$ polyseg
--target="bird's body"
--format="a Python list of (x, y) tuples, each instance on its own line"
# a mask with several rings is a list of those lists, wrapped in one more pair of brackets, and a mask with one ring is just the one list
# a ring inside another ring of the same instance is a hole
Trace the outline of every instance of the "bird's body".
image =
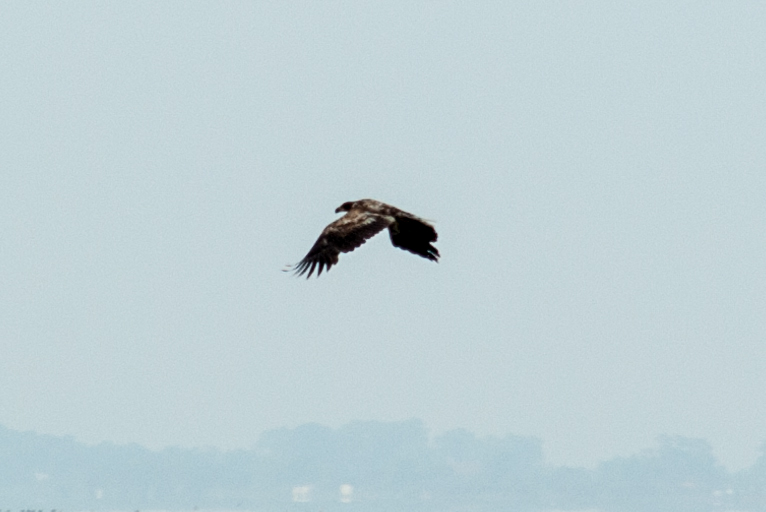
[(308, 279), (318, 267), (318, 277), (326, 267), (327, 271), (338, 262), (339, 253), (353, 251), (383, 229), (388, 228), (391, 240), (393, 245), (438, 263), (439, 252), (431, 243), (437, 241), (437, 233), (431, 224), (416, 216), (382, 202), (370, 199), (364, 199), (345, 203), (336, 209), (336, 213), (346, 211), (346, 215), (329, 224), (323, 231), (307, 255), (294, 268), (296, 275), (302, 275), (308, 271)]

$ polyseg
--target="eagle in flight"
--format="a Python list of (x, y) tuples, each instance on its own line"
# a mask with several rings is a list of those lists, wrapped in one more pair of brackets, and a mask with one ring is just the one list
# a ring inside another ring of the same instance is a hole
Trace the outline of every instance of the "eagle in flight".
[(296, 275), (300, 276), (308, 272), (308, 279), (318, 267), (317, 277), (325, 268), (329, 271), (333, 265), (338, 263), (340, 253), (353, 251), (383, 229), (388, 228), (392, 245), (438, 263), (439, 252), (431, 243), (437, 241), (437, 234), (433, 226), (419, 217), (379, 201), (371, 199), (363, 199), (344, 203), (336, 209), (336, 213), (347, 212), (344, 216), (331, 223), (324, 229), (315, 243), (306, 256), (296, 265), (292, 267)]

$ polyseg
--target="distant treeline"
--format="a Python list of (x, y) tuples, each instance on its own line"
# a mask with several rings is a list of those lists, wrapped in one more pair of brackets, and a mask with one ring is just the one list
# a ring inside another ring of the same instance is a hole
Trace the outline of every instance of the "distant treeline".
[(513, 511), (597, 509), (609, 512), (650, 512), (766, 511), (766, 455), (762, 454), (753, 467), (731, 474), (715, 459), (706, 441), (681, 437), (662, 437), (655, 448), (630, 457), (608, 460), (594, 469), (549, 466), (544, 462), (540, 440), (515, 436), (478, 438), (465, 430), (452, 431), (431, 440), (420, 420), (396, 423), (356, 422), (335, 430), (314, 424), (265, 432), (252, 449), (235, 451), (170, 449), (152, 451), (137, 445), (85, 445), (72, 439), (18, 432), (0, 427), (0, 509), (116, 510), (165, 509), (315, 510), (374, 511)]

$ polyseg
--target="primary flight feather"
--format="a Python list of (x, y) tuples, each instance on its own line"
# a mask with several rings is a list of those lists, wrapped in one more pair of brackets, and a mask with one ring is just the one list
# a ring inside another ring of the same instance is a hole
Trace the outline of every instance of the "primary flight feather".
[(298, 276), (308, 272), (307, 279), (317, 270), (318, 277), (324, 269), (328, 270), (338, 262), (340, 253), (353, 251), (383, 229), (388, 228), (391, 241), (394, 246), (408, 251), (438, 263), (439, 251), (431, 244), (437, 240), (437, 234), (433, 226), (419, 217), (379, 201), (370, 199), (364, 199), (344, 203), (336, 209), (336, 213), (346, 211), (345, 215), (328, 225), (322, 232), (306, 256), (293, 269)]

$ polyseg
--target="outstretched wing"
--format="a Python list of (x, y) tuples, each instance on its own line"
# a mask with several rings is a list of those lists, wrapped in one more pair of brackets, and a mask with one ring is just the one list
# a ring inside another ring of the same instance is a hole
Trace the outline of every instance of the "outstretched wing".
[(344, 216), (330, 224), (325, 228), (307, 255), (293, 268), (298, 277), (308, 271), (308, 279), (318, 266), (317, 276), (321, 275), (323, 268), (329, 270), (333, 265), (338, 263), (338, 257), (341, 252), (349, 252), (360, 246), (373, 236), (394, 222), (394, 218), (363, 211), (351, 210)]
[(413, 215), (401, 211), (401, 215), (397, 215), (393, 224), (389, 227), (389, 231), (392, 244), (397, 247), (408, 251), (433, 261), (438, 262), (439, 254), (438, 249), (430, 243), (437, 241), (438, 236), (433, 226)]

